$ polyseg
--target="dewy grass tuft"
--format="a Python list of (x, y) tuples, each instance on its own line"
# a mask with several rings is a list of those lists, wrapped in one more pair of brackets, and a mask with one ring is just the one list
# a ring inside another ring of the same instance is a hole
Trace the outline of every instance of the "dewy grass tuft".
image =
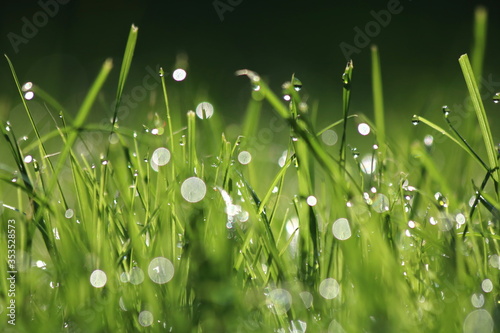
[[(450, 132), (418, 114), (413, 120), (416, 138), (398, 137), (385, 129), (381, 74), (377, 48), (372, 49), (375, 121), (350, 109), (353, 62), (349, 62), (344, 72), (342, 111), (335, 123), (315, 125), (322, 109), (316, 107), (312, 117), (304, 91), (308, 84), (293, 77), (277, 95), (258, 74), (247, 69), (236, 73), (249, 77), (251, 97), (239, 134), (233, 128), (223, 128), (219, 115), (197, 117), (191, 110), (183, 117), (175, 98), (169, 102), (165, 74), (160, 69), (162, 101), (154, 133), (149, 127), (114, 127), (108, 145), (95, 145), (90, 133), (109, 135), (109, 126), (89, 124), (87, 119), (113, 64), (107, 60), (73, 121), (65, 111), (53, 120), (57, 129), (39, 134), (29, 103), (21, 96), (36, 137), (27, 143), (18, 136), (27, 130), (14, 123), (2, 123), (2, 142), (11, 150), (0, 166), (1, 194), (1, 244), (10, 244), (0, 269), (1, 276), (16, 278), (0, 282), (0, 331), (12, 329), (6, 318), (13, 314), (18, 332), (289, 332), (439, 332), (443, 331), (492, 332), (498, 329), (498, 300), (500, 296), (500, 252), (497, 154), (487, 118), (466, 55), (459, 59), (473, 101), (488, 159), (482, 159), (483, 151), (449, 122)], [(262, 109), (270, 105), (287, 129), (261, 146), (253, 144), (265, 119)], [(117, 86), (117, 106), (132, 60), (138, 28), (132, 26)], [(59, 103), (38, 87), (50, 113), (61, 111)], [(358, 137), (369, 147), (359, 146), (355, 130), (345, 135), (355, 122), (371, 130)], [(437, 134), (420, 139), (418, 132), (430, 128)], [(9, 59), (16, 87), (21, 86)], [(462, 149), (452, 151), (447, 145), (455, 145)]]

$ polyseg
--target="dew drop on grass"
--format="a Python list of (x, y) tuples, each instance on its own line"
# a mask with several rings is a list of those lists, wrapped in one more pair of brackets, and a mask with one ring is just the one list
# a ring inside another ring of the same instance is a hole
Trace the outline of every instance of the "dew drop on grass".
[(171, 153), (170, 152), (167, 148), (161, 147), (160, 147), (153, 152), (151, 159), (151, 163), (153, 163), (157, 165), (158, 166), (163, 166), (169, 163), (171, 157)]
[(214, 112), (214, 110), (213, 105), (207, 102), (203, 102), (199, 104), (198, 104), (196, 108), (196, 115), (201, 119), (207, 119), (211, 118)]
[(390, 207), (389, 204), (389, 200), (386, 195), (379, 193), (375, 195), (373, 199), (372, 206), (375, 212), (379, 213), (383, 213), (387, 211), (389, 211)]
[(46, 268), (46, 264), (45, 262), (41, 260), (38, 260), (35, 262), (35, 266), (43, 270), (47, 269)]
[(172, 76), (174, 80), (180, 82), (178, 81), (183, 81), (187, 76), (187, 72), (183, 69), (182, 68), (178, 68), (173, 71)]
[(138, 320), (140, 325), (144, 327), (151, 326), (154, 320), (153, 315), (151, 312), (147, 311), (143, 311), (139, 313)]
[(134, 267), (131, 271), (129, 275), (129, 282), (134, 285), (138, 285), (142, 283), (144, 280), (144, 272), (138, 267)]
[(119, 299), (119, 306), (122, 311), (128, 311), (128, 310), (126, 306), (122, 296)]
[(498, 92), (494, 95), (493, 100), (493, 102), (496, 104), (500, 103), (500, 92)]
[(273, 290), (269, 293), (267, 303), (270, 309), (274, 311), (276, 314), (281, 315), (286, 313), (291, 308), (292, 300), (292, 296), (287, 290), (278, 288)]
[(324, 143), (329, 146), (332, 146), (336, 144), (338, 140), (338, 136), (336, 132), (333, 130), (326, 130), (321, 134), (321, 138)]
[(27, 83), (23, 84), (21, 90), (24, 92), (26, 92), (32, 89), (33, 87), (33, 83), (31, 82), (25, 82)]
[(93, 287), (97, 288), (101, 288), (105, 286), (107, 281), (107, 277), (105, 272), (101, 270), (94, 270), (90, 276), (90, 282)]
[(425, 146), (430, 147), (433, 145), (433, 141), (434, 139), (432, 135), (426, 135), (424, 138), (424, 142)]
[(442, 107), (442, 111), (445, 118), (448, 117), (451, 111), (449, 107), (446, 105)]
[(365, 123), (360, 123), (358, 126), (358, 131), (361, 135), (365, 136), (369, 134), (371, 130), (369, 125)]
[(349, 239), (352, 235), (352, 232), (350, 227), (349, 222), (346, 218), (339, 218), (333, 223), (332, 228), (332, 232), (335, 238), (339, 240), (345, 240)]
[(342, 325), (335, 320), (333, 320), (330, 323), (329, 327), (328, 325), (328, 333), (345, 333), (347, 332), (343, 329)]
[(487, 293), (491, 292), (493, 289), (493, 284), (491, 280), (489, 279), (485, 279), (484, 281), (483, 279), (481, 286), (483, 291)]
[(493, 268), (500, 269), (500, 256), (496, 254), (492, 254), (489, 259), (489, 263)]
[(67, 209), (65, 213), (65, 218), (69, 219), (73, 217), (74, 215), (74, 211), (71, 209)]
[(339, 294), (340, 290), (340, 286), (338, 282), (333, 278), (327, 278), (320, 283), (319, 288), (319, 292), (322, 297), (326, 299), (332, 299), (336, 298)]
[(306, 291), (302, 291), (304, 292), (300, 292), (300, 294), (299, 294), (303, 302), (305, 307), (308, 309), (313, 305), (313, 296), (310, 292)]
[(158, 257), (151, 260), (148, 269), (148, 275), (152, 281), (158, 284), (163, 284), (169, 282), (173, 278), (174, 274), (174, 267), (171, 261), (166, 258), (162, 257)]
[(479, 293), (476, 293), (471, 296), (471, 301), (472, 305), (476, 308), (480, 308), (484, 305), (485, 301), (484, 295)]
[(33, 162), (34, 159), (33, 158), (31, 155), (26, 155), (24, 159), (24, 162), (28, 164), (32, 162)]
[(463, 324), (463, 333), (489, 333), (493, 332), (494, 325), (493, 320), (489, 312), (483, 309), (475, 310), (468, 314)]
[(291, 96), (289, 94), (285, 94), (283, 97), (284, 100), (286, 101), (290, 101), (291, 100)]
[(29, 91), (24, 94), (24, 98), (27, 100), (32, 100), (34, 97), (34, 93), (33, 91)]
[(238, 161), (243, 165), (249, 164), (250, 163), (252, 159), (252, 155), (247, 151), (241, 151), (238, 156)]
[(421, 122), (420, 121), (419, 116), (415, 115), (413, 115), (412, 120), (412, 124), (416, 126), (417, 125)]
[(191, 203), (195, 203), (201, 201), (205, 197), (206, 193), (206, 185), (203, 180), (197, 177), (190, 177), (183, 182), (181, 186), (181, 194), (183, 198), (187, 201)]
[(460, 213), (456, 215), (455, 219), (458, 225), (460, 226), (464, 224), (465, 224), (466, 220), (466, 218), (464, 214)]
[(375, 172), (377, 165), (377, 160), (374, 156), (370, 155), (366, 155), (366, 156), (362, 158), (361, 163), (361, 169), (363, 172), (364, 173), (369, 175)]
[(302, 85), (303, 86), (301, 81), (296, 77), (295, 76), (292, 83), (295, 91), (299, 91), (302, 89)]
[(130, 282), (129, 274), (125, 272), (123, 272), (121, 273), (119, 278), (122, 283), (126, 283)]
[(308, 197), (307, 197), (306, 201), (308, 205), (312, 207), (316, 205), (317, 203), (317, 198), (314, 196), (310, 196)]

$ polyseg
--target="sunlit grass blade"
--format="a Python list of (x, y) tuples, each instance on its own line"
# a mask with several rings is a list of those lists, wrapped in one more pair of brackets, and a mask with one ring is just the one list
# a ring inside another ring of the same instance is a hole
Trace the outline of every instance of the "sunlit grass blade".
[(381, 68), (379, 54), (377, 46), (373, 45), (371, 48), (372, 70), (372, 87), (373, 95), (374, 111), (375, 121), (377, 133), (377, 139), (379, 147), (380, 156), (380, 160), (383, 161), (385, 160), (386, 143), (385, 124), (383, 93)]
[(54, 176), (48, 186), (48, 192), (50, 193), (57, 181), (58, 176), (63, 167), (68, 156), (78, 136), (79, 131), (83, 126), (91, 110), (93, 104), (96, 98), (108, 76), (113, 66), (111, 59), (107, 59), (104, 63), (96, 79), (92, 85), (82, 104), (72, 125), (73, 131), (68, 134), (67, 140), (61, 154), (60, 154), (58, 163), (55, 169)]
[(347, 127), (347, 122), (350, 103), (351, 87), (353, 67), (353, 63), (351, 59), (347, 64), (344, 72), (342, 76), (343, 84), (343, 129), (341, 142), (340, 149), (340, 164), (339, 162), (341, 168), (345, 168), (346, 149)]
[(478, 162), (485, 170), (489, 170), (489, 168), (486, 164), (470, 147), (471, 146), (466, 145), (461, 141), (460, 141), (450, 134), (445, 130), (439, 126), (430, 121), (425, 118), (420, 116), (414, 115), (412, 121), (417, 122), (415, 123), (421, 122), (432, 128), (441, 134), (445, 136), (451, 140), (466, 152)]
[[(489, 170), (496, 169), (493, 178), (497, 184), (500, 179), (500, 174), (497, 153), (486, 114), (477, 83), (467, 54), (463, 54), (459, 59), (459, 61), (467, 86), (478, 121), (486, 150), (488, 158)], [(497, 195), (499, 194), (497, 187)]]

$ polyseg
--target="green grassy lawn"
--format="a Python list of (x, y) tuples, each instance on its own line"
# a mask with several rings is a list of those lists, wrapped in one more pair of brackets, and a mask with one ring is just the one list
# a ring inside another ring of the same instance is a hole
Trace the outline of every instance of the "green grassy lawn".
[[(160, 69), (161, 87), (154, 92), (159, 95), (153, 112), (137, 126), (121, 127), (119, 112), (125, 86), (132, 61), (138, 30), (132, 26), (121, 65), (106, 60), (74, 118), (40, 86), (27, 86), (16, 77), (15, 65), (7, 58), (31, 127), (3, 122), (1, 148), (9, 152), (0, 163), (2, 265), (0, 287), (1, 332), (491, 332), (500, 330), (500, 263), (498, 150), (484, 108), (494, 109), (493, 97), (482, 93), (478, 87), (484, 51), (484, 15), (476, 15), (476, 48), (458, 60), (469, 93), (463, 114), (444, 106), (442, 119), (435, 123), (417, 114), (404, 125), (409, 129), (404, 137), (393, 136), (386, 118), (380, 62), (377, 47), (371, 48), (374, 118), (350, 112), (351, 88), (356, 79), (355, 63), (349, 62), (339, 76), (343, 81), (342, 117), (332, 124), (324, 123), (316, 105), (303, 99), (302, 82), (292, 75), (279, 92), (273, 92), (259, 74), (247, 69), (235, 73), (249, 82), (250, 97), (242, 125), (229, 128), (208, 102), (187, 113), (169, 102), (166, 74)], [(91, 112), (99, 112), (102, 88), (112, 70), (119, 70), (114, 117), (106, 126), (87, 121)], [(38, 99), (51, 119), (48, 130), (40, 131), (32, 105)], [(261, 111), (266, 104), (274, 109), (276, 117), (271, 119)], [(22, 138), (30, 130), (32, 137)]]

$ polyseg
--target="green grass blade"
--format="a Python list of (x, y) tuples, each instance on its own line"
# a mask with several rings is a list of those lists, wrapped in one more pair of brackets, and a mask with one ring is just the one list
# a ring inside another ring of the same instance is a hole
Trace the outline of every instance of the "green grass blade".
[(372, 85), (374, 108), (375, 121), (377, 133), (377, 139), (381, 156), (380, 160), (383, 161), (385, 160), (386, 143), (384, 112), (383, 92), (382, 85), (382, 80), (380, 60), (377, 46), (373, 45), (371, 48), (372, 64)]
[(486, 114), (477, 83), (467, 54), (464, 54), (458, 59), (465, 79), (475, 112), (477, 117), (487, 153), (489, 166), (489, 170), (497, 169), (493, 175), (494, 179), (497, 183), (500, 179), (500, 172), (498, 169), (499, 166), (497, 157), (497, 153)]
[(349, 112), (351, 90), (351, 86), (353, 67), (353, 63), (351, 59), (347, 64), (344, 72), (342, 77), (343, 81), (343, 121), (344, 119), (342, 138), (340, 148), (340, 166), (341, 168), (345, 167), (346, 149), (347, 128), (348, 110)]
[(413, 117), (413, 121), (418, 123), (421, 122), (425, 124), (443, 135), (450, 139), (477, 161), (479, 164), (485, 168), (485, 170), (489, 170), (488, 166), (486, 164), (470, 147), (466, 145), (461, 141), (458, 140), (445, 130), (441, 127), (437, 125), (423, 117), (414, 115)]
[(125, 84), (131, 65), (134, 53), (138, 32), (138, 27), (132, 24), (129, 34), (124, 54), (118, 82), (118, 86), (117, 90), (115, 112), (115, 117), (117, 112), (117, 108), (121, 100), (122, 95)]
[(481, 6), (478, 6), (475, 11), (474, 30), (474, 41), (471, 54), (471, 64), (473, 71), (476, 75), (476, 80), (478, 80), (482, 74), (483, 70), (483, 65), (484, 61), (486, 44), (487, 34), (488, 13), (485, 7)]
[(112, 68), (112, 59), (107, 59), (104, 63), (99, 74), (90, 89), (81, 106), (73, 123), (74, 130), (69, 133), (67, 140), (56, 167), (54, 176), (48, 186), (49, 194), (57, 181), (57, 177), (64, 165), (65, 161), (69, 154), (78, 136), (78, 132), (82, 127), (90, 112), (92, 106), (96, 98), (108, 76)]

